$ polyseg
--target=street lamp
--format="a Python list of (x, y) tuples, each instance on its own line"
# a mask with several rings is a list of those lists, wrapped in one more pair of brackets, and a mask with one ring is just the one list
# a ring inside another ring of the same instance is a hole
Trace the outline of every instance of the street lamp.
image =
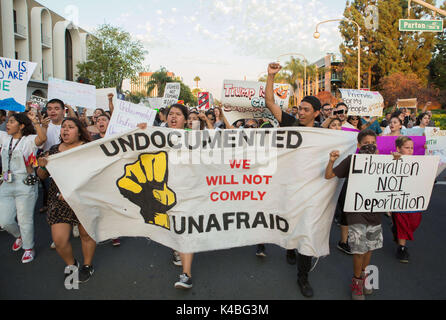
[(307, 78), (307, 61), (306, 57), (302, 54), (298, 53), (288, 53), (282, 55), (277, 58), (277, 60), (280, 64), (280, 58), (286, 56), (291, 56), (295, 55), (303, 57), (304, 61), (304, 89), (304, 96), (306, 96), (307, 90), (307, 82), (306, 84)]
[(347, 21), (356, 25), (357, 26), (357, 30), (358, 40), (357, 38), (358, 44), (358, 90), (362, 89), (361, 88), (361, 42), (360, 44), (361, 29), (358, 23), (352, 20), (343, 18), (345, 19), (334, 19), (323, 21), (317, 24), (316, 28), (316, 32), (313, 35), (315, 39), (319, 39), (320, 38), (320, 34), (318, 31), (318, 27), (322, 24), (330, 22), (341, 21)]

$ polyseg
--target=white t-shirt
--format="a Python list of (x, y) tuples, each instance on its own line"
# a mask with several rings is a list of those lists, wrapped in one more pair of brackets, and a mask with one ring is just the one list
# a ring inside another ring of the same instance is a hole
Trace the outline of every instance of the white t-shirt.
[[(35, 142), (37, 135), (28, 135), (30, 136), (23, 137), (20, 141), (17, 139), (13, 139), (11, 148), (15, 147), (14, 154), (18, 152), (22, 154), (25, 166), (32, 165), (37, 166), (37, 162), (36, 157), (39, 146), (36, 145)], [(0, 144), (3, 152), (8, 152), (12, 137), (6, 133), (0, 131)], [(17, 165), (12, 160), (10, 169), (13, 173), (22, 174), (26, 174), (26, 170), (19, 170)], [(2, 158), (2, 164), (3, 170), (7, 170), (8, 162), (8, 156)], [(20, 142), (17, 144), (18, 141)]]
[(47, 140), (43, 148), (45, 152), (47, 151), (53, 146), (61, 143), (60, 137), (61, 133), (61, 125), (54, 125), (51, 121), (47, 130)]
[[(391, 133), (390, 126), (388, 126), (384, 129), (383, 134), (383, 135), (387, 135)], [(401, 130), (406, 129), (406, 127), (404, 126), (402, 126)]]
[(355, 127), (348, 122), (346, 121), (342, 126), (342, 128), (355, 129), (356, 129)]

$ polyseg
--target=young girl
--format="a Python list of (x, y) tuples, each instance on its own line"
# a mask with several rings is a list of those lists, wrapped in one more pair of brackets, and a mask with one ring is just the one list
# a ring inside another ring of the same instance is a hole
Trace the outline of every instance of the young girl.
[(390, 121), (389, 127), (390, 131), (390, 133), (386, 134), (383, 135), (387, 136), (401, 136), (401, 131), (403, 127), (403, 124), (400, 118), (396, 116), (393, 116)]
[(23, 248), (25, 251), (21, 262), (25, 264), (34, 260), (35, 253), (34, 248), (34, 222), (33, 218), (35, 205), (38, 193), (38, 186), (36, 176), (30, 175), (33, 171), (32, 167), (35, 162), (38, 147), (41, 147), (47, 140), (45, 132), (42, 128), (35, 116), (20, 113), (11, 115), (6, 126), (7, 132), (0, 132), (0, 145), (2, 149), (1, 153), (3, 173), (1, 178), (0, 195), (0, 226), (16, 238), (12, 250), (16, 252)]
[[(395, 212), (392, 214), (394, 239), (398, 244), (397, 254), (396, 255), (398, 260), (402, 263), (409, 263), (409, 254), (406, 245), (407, 240), (413, 241), (414, 239), (413, 235), (415, 231), (421, 223), (422, 216), (422, 212), (411, 212), (397, 213)], [(414, 149), (414, 144), (411, 138), (403, 136), (397, 139), (396, 142), (397, 153), (393, 153), (396, 158), (403, 156), (401, 155), (409, 156), (413, 155)]]

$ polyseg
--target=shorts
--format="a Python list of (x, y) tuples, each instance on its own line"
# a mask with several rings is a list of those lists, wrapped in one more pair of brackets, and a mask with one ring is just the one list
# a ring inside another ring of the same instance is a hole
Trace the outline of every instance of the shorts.
[(373, 226), (362, 224), (349, 225), (348, 243), (351, 249), (352, 254), (365, 254), (371, 251), (383, 248), (383, 234), (381, 225)]

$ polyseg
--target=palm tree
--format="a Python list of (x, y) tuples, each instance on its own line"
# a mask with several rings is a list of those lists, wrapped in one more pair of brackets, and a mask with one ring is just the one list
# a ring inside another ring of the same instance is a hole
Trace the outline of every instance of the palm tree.
[(151, 77), (149, 81), (146, 85), (147, 89), (147, 94), (150, 96), (153, 90), (157, 87), (158, 91), (157, 97), (163, 97), (166, 84), (170, 82), (174, 82), (172, 78), (168, 76), (167, 70), (165, 68), (161, 68), (160, 70), (154, 73)]
[(194, 80), (196, 83), (196, 88), (199, 88), (199, 83), (201, 80), (199, 76), (196, 76), (194, 79)]

